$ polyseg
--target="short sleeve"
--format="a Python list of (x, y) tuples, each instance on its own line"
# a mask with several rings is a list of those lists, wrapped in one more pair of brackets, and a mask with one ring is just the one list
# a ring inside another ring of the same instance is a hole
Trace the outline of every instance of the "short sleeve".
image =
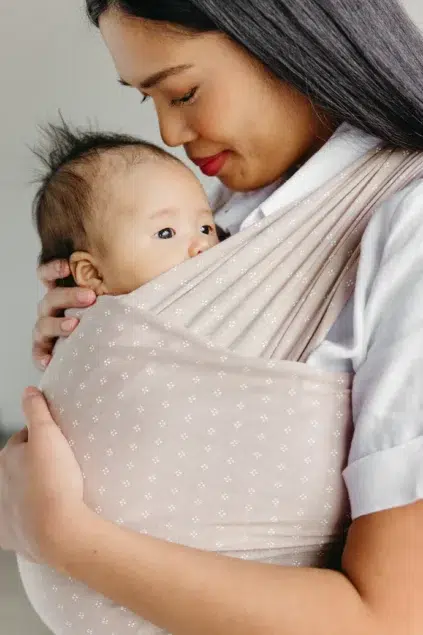
[(423, 181), (418, 180), (385, 202), (375, 214), (364, 236), (354, 300), (354, 330), (360, 346), (355, 352), (354, 363), (353, 406), (354, 432), (348, 465), (344, 472), (344, 478), (349, 494), (353, 518), (383, 510), (410, 504), (423, 498)]

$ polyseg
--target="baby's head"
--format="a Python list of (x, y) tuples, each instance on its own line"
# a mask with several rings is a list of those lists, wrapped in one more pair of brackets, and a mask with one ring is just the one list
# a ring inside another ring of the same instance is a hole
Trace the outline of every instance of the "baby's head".
[(206, 195), (199, 181), (183, 163), (157, 146), (125, 135), (74, 131), (64, 124), (60, 126), (50, 125), (46, 131), (48, 147), (36, 152), (47, 168), (34, 202), (34, 215), (42, 246), (40, 265), (56, 259), (69, 260), (72, 275), (65, 283), (92, 289), (97, 295), (108, 294), (116, 295), (130, 292), (187, 259), (197, 255), (218, 243), (216, 229)]

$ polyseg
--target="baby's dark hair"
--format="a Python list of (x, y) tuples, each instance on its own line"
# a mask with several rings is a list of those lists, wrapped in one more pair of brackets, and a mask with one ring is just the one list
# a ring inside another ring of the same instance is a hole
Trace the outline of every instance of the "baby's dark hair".
[[(62, 120), (60, 125), (50, 124), (42, 129), (44, 139), (42, 145), (33, 151), (47, 169), (39, 180), (39, 187), (33, 203), (33, 215), (41, 243), (41, 251), (38, 264), (45, 264), (54, 260), (68, 260), (75, 251), (85, 251), (89, 248), (87, 228), (95, 198), (95, 178), (100, 166), (99, 160), (104, 152), (117, 150), (130, 166), (147, 157), (161, 158), (173, 161), (179, 161), (158, 146), (128, 135), (109, 132), (98, 132), (90, 130), (73, 129)], [(74, 277), (70, 276), (59, 283), (63, 286), (75, 286)]]

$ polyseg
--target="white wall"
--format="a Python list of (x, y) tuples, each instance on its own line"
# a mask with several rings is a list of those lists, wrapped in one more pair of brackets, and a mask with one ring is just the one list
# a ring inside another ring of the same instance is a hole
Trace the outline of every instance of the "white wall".
[[(30, 205), (34, 190), (30, 184), (36, 164), (28, 149), (37, 139), (36, 125), (55, 118), (59, 107), (66, 119), (83, 124), (89, 119), (105, 129), (124, 130), (160, 142), (154, 114), (149, 104), (141, 107), (136, 93), (118, 86), (114, 69), (96, 31), (89, 27), (83, 16), (83, 0), (43, 0), (20, 2), (13, 0), (0, 0), (0, 234), (0, 425), (11, 429), (21, 424), (20, 395), (24, 385), (38, 381), (38, 375), (32, 367), (30, 355), (31, 331), (42, 290), (36, 279), (35, 270), (38, 242), (30, 220)], [(422, 0), (407, 0), (407, 5), (416, 19), (423, 24)]]
[(89, 119), (104, 129), (124, 130), (159, 143), (159, 135), (153, 111), (148, 104), (142, 106), (135, 92), (118, 86), (113, 66), (96, 30), (89, 26), (83, 11), (83, 0), (39, 0), (25, 3), (12, 0), (0, 0), (0, 124), (1, 128), (0, 153), (0, 426), (16, 427), (21, 422), (20, 395), (24, 385), (38, 381), (38, 373), (33, 369), (30, 357), (31, 331), (35, 318), (37, 301), (42, 297), (42, 288), (36, 281), (35, 266), (38, 250), (38, 241), (30, 219), (30, 207), (34, 189), (30, 182), (34, 177), (37, 164), (28, 147), (34, 144), (38, 137), (36, 125), (56, 118), (59, 107), (67, 120), (84, 124)]
[(403, 0), (404, 5), (409, 12), (411, 16), (419, 26), (423, 27), (423, 5), (422, 0)]

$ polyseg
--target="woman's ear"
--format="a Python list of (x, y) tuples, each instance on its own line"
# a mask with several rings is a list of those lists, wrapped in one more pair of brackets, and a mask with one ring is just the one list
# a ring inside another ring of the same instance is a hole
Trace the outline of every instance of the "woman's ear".
[(69, 259), (69, 263), (72, 275), (77, 286), (89, 289), (95, 292), (97, 296), (107, 294), (107, 289), (104, 283), (104, 281), (94, 258), (87, 252), (78, 251), (73, 253)]

